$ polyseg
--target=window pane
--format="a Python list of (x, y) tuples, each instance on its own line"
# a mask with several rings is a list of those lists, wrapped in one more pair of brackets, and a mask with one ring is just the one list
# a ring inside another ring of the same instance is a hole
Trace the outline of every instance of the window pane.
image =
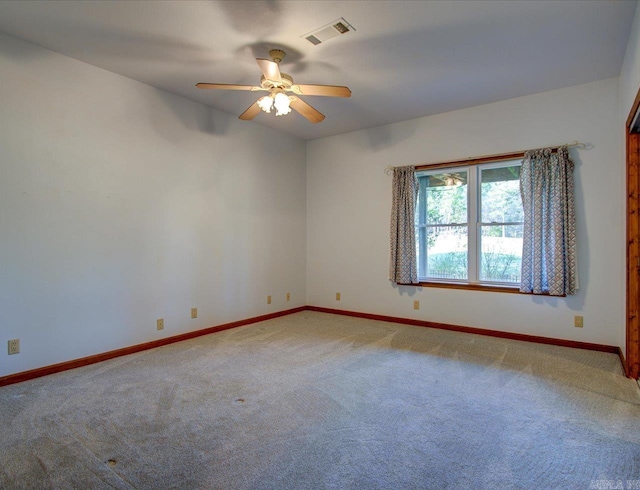
[(523, 222), (522, 204), (519, 186), (520, 169), (520, 165), (513, 166), (487, 169), (481, 170), (481, 222), (488, 223)]
[(426, 235), (427, 260), (426, 263), (426, 276), (431, 278), (454, 279), (468, 279), (467, 266), (468, 235), (466, 226), (436, 226), (427, 228)]
[(467, 223), (467, 171), (457, 171), (457, 172), (433, 174), (424, 177), (426, 192), (426, 224), (438, 224)]
[(522, 248), (523, 224), (516, 225), (485, 225), (481, 227), (480, 281), (486, 281), (507, 282), (520, 283)]

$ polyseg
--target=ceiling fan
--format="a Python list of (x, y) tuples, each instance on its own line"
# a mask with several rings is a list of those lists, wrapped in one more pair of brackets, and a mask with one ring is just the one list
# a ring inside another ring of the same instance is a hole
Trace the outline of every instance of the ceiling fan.
[[(273, 49), (268, 52), (272, 60), (258, 58), (256, 60), (263, 74), (261, 77), (259, 86), (208, 83), (197, 83), (196, 87), (203, 89), (215, 89), (253, 91), (265, 91), (270, 93), (260, 98), (238, 117), (243, 120), (252, 120), (262, 111), (269, 113), (275, 108), (277, 116), (288, 114), (293, 109), (313, 123), (319, 123), (326, 117), (317, 110), (297, 96), (301, 95), (339, 97), (347, 98), (351, 96), (350, 88), (343, 86), (294, 84), (293, 78), (289, 75), (280, 71), (279, 64), (285, 57), (285, 51), (278, 49)], [(295, 95), (286, 95), (290, 91)]]

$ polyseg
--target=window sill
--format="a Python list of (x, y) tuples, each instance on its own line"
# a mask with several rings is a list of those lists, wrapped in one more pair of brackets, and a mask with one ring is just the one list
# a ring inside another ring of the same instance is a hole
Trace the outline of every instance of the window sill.
[(423, 287), (430, 287), (450, 289), (472, 290), (477, 291), (484, 291), (505, 293), (518, 294), (529, 294), (519, 292), (519, 286), (490, 285), (482, 284), (456, 283), (430, 281), (428, 282), (421, 282), (416, 284)]

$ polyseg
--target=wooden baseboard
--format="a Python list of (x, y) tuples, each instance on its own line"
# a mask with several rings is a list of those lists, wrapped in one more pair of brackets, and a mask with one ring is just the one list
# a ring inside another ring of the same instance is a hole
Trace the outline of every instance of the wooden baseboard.
[(217, 332), (292, 314), (306, 310), (305, 306), (228, 323), (157, 340), (86, 357), (5, 376), (0, 378), (0, 387), (25, 381), (52, 374), (100, 362), (118, 357), (143, 351)]
[(405, 318), (312, 306), (304, 306), (228, 323), (128, 347), (18, 373), (0, 377), (0, 387), (25, 381), (60, 372), (151, 349), (193, 338), (276, 318), (307, 310), (402, 324), (433, 328), (516, 340), (613, 353), (619, 355), (626, 375), (628, 374), (623, 353), (619, 347), (568, 340), (491, 330)]
[(312, 306), (306, 306), (307, 310), (355, 317), (390, 322), (432, 328), (475, 334), (537, 343), (582, 349), (611, 353), (617, 354), (621, 353), (619, 347), (561, 339), (491, 330), (473, 327), (455, 325), (398, 317), (365, 313)]

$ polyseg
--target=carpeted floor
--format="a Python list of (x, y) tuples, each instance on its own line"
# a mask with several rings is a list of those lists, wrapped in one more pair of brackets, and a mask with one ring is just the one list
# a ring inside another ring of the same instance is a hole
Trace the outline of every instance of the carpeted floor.
[(300, 313), (175, 344), (0, 389), (0, 488), (280, 489), (601, 488), (621, 482), (624, 488), (640, 488), (640, 393), (635, 382), (624, 377), (616, 355), (478, 336), (311, 312)]

